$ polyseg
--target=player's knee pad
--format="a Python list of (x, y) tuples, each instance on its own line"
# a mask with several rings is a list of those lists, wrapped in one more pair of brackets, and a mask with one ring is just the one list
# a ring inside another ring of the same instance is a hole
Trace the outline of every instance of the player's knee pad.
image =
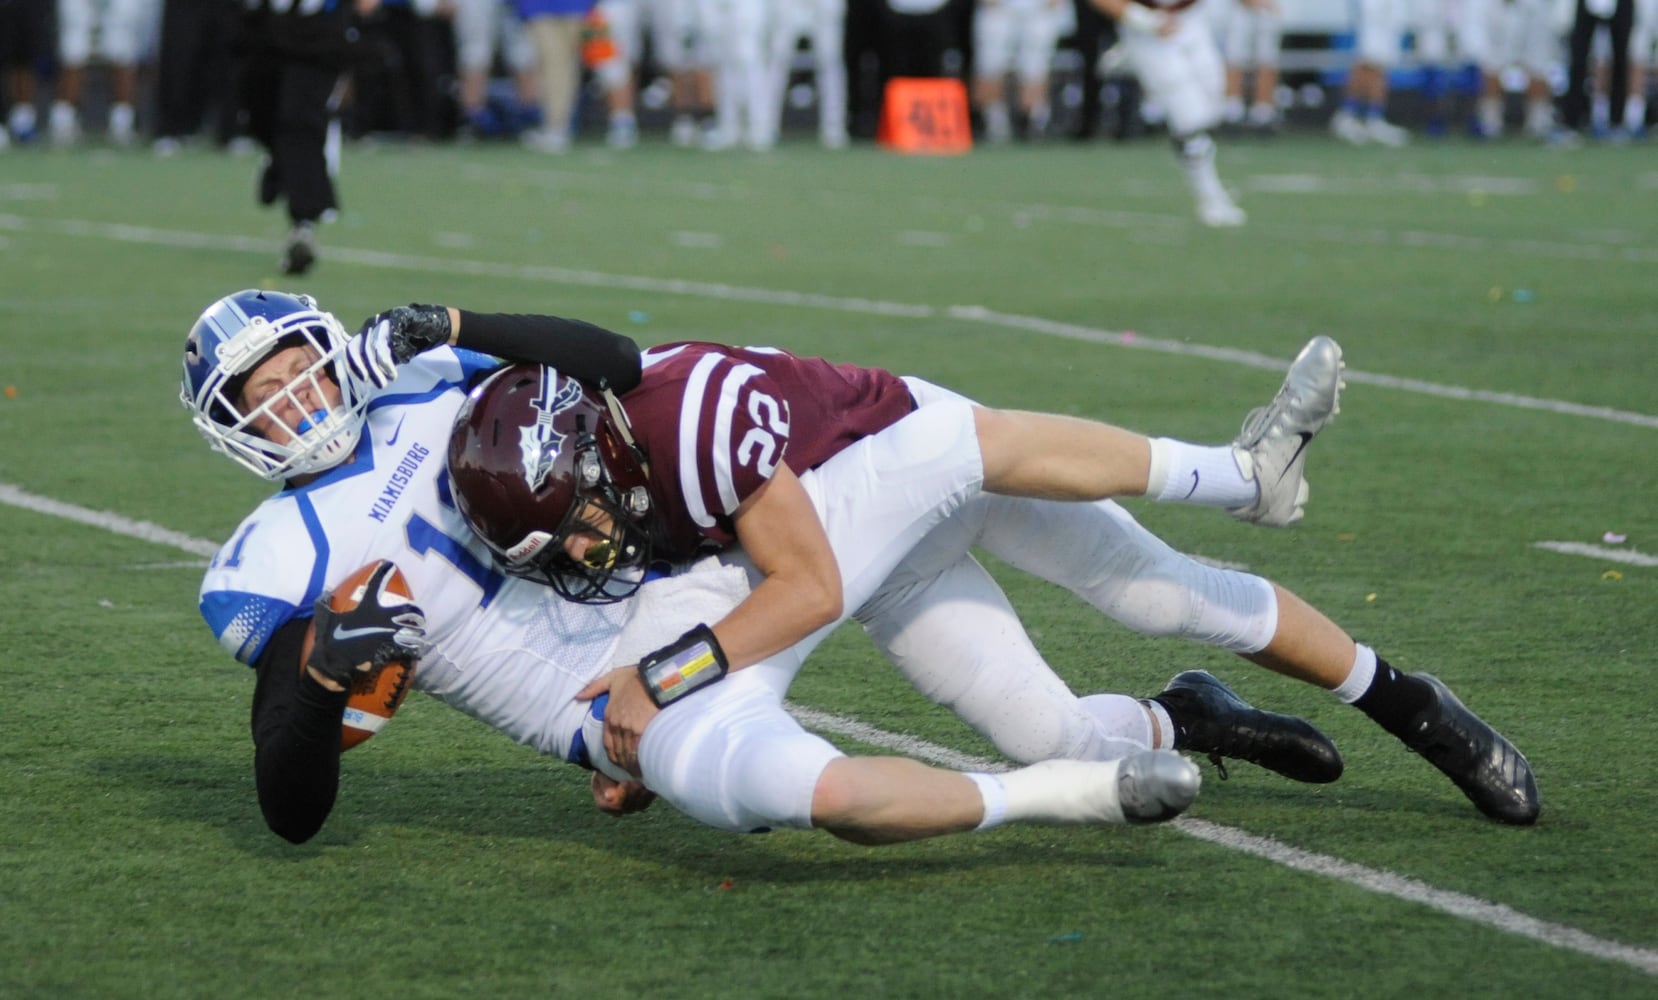
[(857, 616), (872, 640), (913, 687), (926, 698), (949, 709), (1008, 757), (1024, 762), (1079, 755), (1093, 737), (1093, 721), (1036, 650), (1004, 594), (982, 566), (963, 551), (955, 562), (883, 588), (877, 599), (860, 608)]
[(1143, 634), (1193, 640), (1240, 653), (1256, 653), (1270, 642), (1277, 625), (1276, 597), (1269, 582), (1249, 574), (1212, 567), (1180, 555), (1175, 560), (1165, 561), (1124, 582), (1105, 611), (1114, 619)]

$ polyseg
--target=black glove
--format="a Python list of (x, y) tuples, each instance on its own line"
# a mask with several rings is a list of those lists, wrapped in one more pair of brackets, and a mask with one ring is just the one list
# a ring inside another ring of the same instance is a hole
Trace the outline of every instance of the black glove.
[(324, 594), (314, 603), (315, 640), (307, 665), (320, 675), (349, 688), (360, 674), (370, 674), (394, 660), (418, 657), (424, 649), (425, 618), (418, 606), (408, 602), (385, 604), (384, 599), (398, 597), (383, 592), (382, 584), (393, 567), (388, 563), (379, 568), (366, 582), (364, 600), (351, 611), (335, 611), (329, 605), (331, 595)]
[(442, 306), (412, 304), (382, 312), (366, 321), (352, 339), (346, 350), (347, 362), (353, 376), (378, 388), (384, 388), (396, 378), (397, 367), (430, 348), (447, 343), (453, 334), (448, 309)]

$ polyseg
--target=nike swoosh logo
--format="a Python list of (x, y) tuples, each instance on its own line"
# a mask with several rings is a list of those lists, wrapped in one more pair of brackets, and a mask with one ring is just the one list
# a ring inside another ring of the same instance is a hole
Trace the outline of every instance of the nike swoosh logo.
[(406, 414), (404, 414), (399, 421), (392, 433), (385, 442), (387, 446), (395, 445), (400, 435), (401, 429), (406, 418)]
[(333, 639), (340, 641), (344, 641), (360, 637), (372, 635), (390, 635), (393, 630), (383, 627), (369, 627), (353, 629), (336, 628), (333, 633)]
[(1181, 499), (1190, 499), (1195, 493), (1199, 485), (1200, 478), (1198, 470), (1192, 470), (1192, 476), (1193, 482), (1191, 487), (1187, 494)]
[(1280, 482), (1289, 471), (1313, 438), (1313, 434), (1309, 432), (1298, 432), (1300, 443), (1279, 478)]

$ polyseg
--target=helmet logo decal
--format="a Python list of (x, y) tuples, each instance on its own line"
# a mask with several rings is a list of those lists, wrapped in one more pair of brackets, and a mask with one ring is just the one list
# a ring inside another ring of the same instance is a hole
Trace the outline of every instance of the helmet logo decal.
[(520, 447), (525, 478), (532, 491), (537, 491), (542, 487), (562, 449), (565, 436), (554, 427), (554, 417), (559, 413), (576, 405), (582, 399), (582, 386), (573, 379), (561, 380), (555, 370), (543, 367), (541, 371), (541, 384), (537, 395), (530, 404), (536, 411), (535, 425), (520, 428)]

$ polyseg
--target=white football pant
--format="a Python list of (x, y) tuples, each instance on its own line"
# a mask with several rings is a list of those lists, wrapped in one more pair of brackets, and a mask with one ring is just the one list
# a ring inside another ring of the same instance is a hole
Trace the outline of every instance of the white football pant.
[(1145, 91), (1147, 99), (1165, 109), (1170, 133), (1177, 139), (1213, 128), (1221, 121), (1224, 96), (1224, 66), (1214, 37), (1200, 10), (1193, 6), (1172, 16), (1177, 19), (1175, 32), (1167, 36), (1134, 29), (1123, 29), (1120, 44), (1129, 64)]
[[(1009, 758), (1024, 763), (1053, 758), (1108, 760), (1151, 747), (1150, 723), (1136, 699), (1120, 695), (1095, 695), (1080, 699), (1060, 680), (1031, 643), (1005, 595), (969, 552), (976, 546), (1035, 576), (1066, 588), (1115, 621), (1143, 635), (1189, 639), (1240, 653), (1257, 652), (1269, 643), (1277, 626), (1277, 603), (1271, 585), (1260, 577), (1209, 567), (1169, 547), (1114, 502), (1070, 503), (980, 494), (917, 545), (877, 594), (855, 614), (876, 644), (923, 695), (950, 708)], [(909, 378), (912, 393), (924, 404), (953, 395), (949, 390)]]
[(775, 6), (772, 11), (767, 62), (773, 119), (780, 130), (791, 63), (801, 38), (808, 39), (817, 91), (820, 135), (827, 139), (843, 138), (847, 128), (848, 86), (844, 55), (845, 0), (774, 0)]
[(724, 145), (742, 141), (755, 148), (767, 148), (775, 142), (777, 126), (772, 111), (766, 67), (766, 0), (697, 0), (697, 24), (704, 30), (709, 42), (708, 54), (715, 69), (715, 143)]
[[(840, 622), (821, 629), (791, 649), (738, 672), (657, 715), (643, 733), (638, 759), (645, 784), (680, 810), (711, 826), (740, 832), (769, 827), (810, 827), (812, 797), (824, 768), (841, 753), (823, 739), (805, 731), (781, 706), (785, 692), (806, 657)], [(955, 400), (919, 410), (877, 435), (858, 441), (801, 479), (825, 527), (840, 567), (848, 616), (876, 592), (914, 545), (978, 491), (983, 471), (971, 406)], [(673, 622), (670, 615), (652, 614), (651, 627), (667, 635), (663, 643), (706, 616), (693, 605), (684, 609), (687, 622)], [(751, 582), (760, 579), (735, 547), (720, 558), (748, 569)], [(603, 757), (601, 750), (588, 739), (594, 758)]]
[(1021, 83), (1039, 83), (1048, 77), (1058, 40), (1071, 15), (1069, 3), (1063, 8), (1042, 2), (1003, 0), (995, 5), (979, 5), (974, 16), (974, 73), (981, 78), (1002, 78), (1012, 71)]
[(85, 66), (94, 55), (115, 65), (131, 66), (145, 60), (153, 51), (159, 31), (160, 0), (57, 0), (58, 52), (63, 63), (69, 66)]

